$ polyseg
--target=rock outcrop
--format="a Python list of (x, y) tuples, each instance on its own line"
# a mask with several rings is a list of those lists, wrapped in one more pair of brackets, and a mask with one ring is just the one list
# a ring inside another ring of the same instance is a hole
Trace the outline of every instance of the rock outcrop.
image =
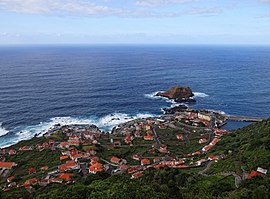
[(187, 110), (189, 108), (187, 106), (183, 105), (179, 105), (171, 108), (165, 108), (161, 109), (164, 111), (164, 114), (174, 114), (178, 112), (182, 112)]
[(196, 102), (196, 100), (192, 98), (194, 95), (192, 91), (189, 87), (176, 86), (164, 92), (160, 92), (156, 94), (156, 96), (167, 97), (165, 98), (172, 99), (176, 102)]

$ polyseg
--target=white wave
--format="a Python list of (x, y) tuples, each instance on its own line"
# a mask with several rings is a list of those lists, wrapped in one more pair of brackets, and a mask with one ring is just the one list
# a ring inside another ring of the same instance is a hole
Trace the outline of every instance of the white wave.
[(93, 124), (100, 128), (101, 130), (106, 131), (111, 131), (113, 127), (118, 125), (135, 119), (153, 117), (157, 115), (155, 115), (142, 113), (134, 115), (134, 116), (123, 113), (113, 113), (100, 118), (93, 116), (86, 118), (64, 117), (59, 117), (51, 118), (50, 121), (46, 122), (42, 122), (36, 125), (34, 125), (28, 126), (16, 132), (14, 137), (12, 137), (12, 140), (7, 143), (8, 142), (2, 142), (0, 143), (0, 147), (7, 147), (20, 141), (30, 139), (35, 135), (41, 136), (51, 129), (56, 125), (59, 124), (62, 126), (66, 125), (79, 124)]
[(209, 111), (221, 114), (225, 115), (227, 114), (223, 111), (219, 110), (207, 109)]
[[(176, 104), (178, 103), (174, 101), (176, 100), (166, 98), (166, 97), (157, 96), (155, 95), (159, 92), (165, 92), (163, 91), (155, 91), (157, 92), (153, 92), (148, 94), (144, 94), (145, 97), (152, 99), (162, 99), (166, 101), (168, 103)], [(205, 93), (199, 92), (193, 92), (194, 95), (193, 98), (202, 97), (200, 98), (208, 97), (209, 95)]]
[(146, 98), (155, 99), (167, 99), (167, 98), (159, 96), (156, 96), (156, 94), (160, 92), (165, 92), (163, 91), (156, 91), (148, 94), (144, 94), (144, 95)]
[(2, 127), (2, 123), (0, 123), (0, 136), (2, 136), (6, 135), (9, 131)]
[(193, 92), (194, 96), (194, 98), (198, 97), (205, 98), (203, 97), (208, 97), (209, 95), (205, 93), (199, 92)]
[(118, 126), (118, 125), (123, 123), (128, 122), (135, 119), (142, 118), (154, 117), (156, 115), (149, 114), (145, 114), (143, 113), (137, 114), (133, 116), (123, 113), (114, 113), (105, 116), (99, 119), (99, 120), (96, 124), (100, 129), (105, 130), (111, 130), (114, 126)]
[(175, 103), (171, 105), (170, 108), (172, 108), (182, 105), (188, 106), (188, 104), (182, 103)]

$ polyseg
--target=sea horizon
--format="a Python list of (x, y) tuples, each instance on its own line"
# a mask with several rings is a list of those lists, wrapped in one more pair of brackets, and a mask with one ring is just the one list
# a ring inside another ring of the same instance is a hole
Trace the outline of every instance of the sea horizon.
[(59, 45), (53, 46), (41, 45), (43, 46), (0, 47), (0, 67), (1, 71), (0, 98), (0, 120), (1, 128), (0, 147), (16, 143), (21, 140), (32, 138), (35, 134), (45, 131), (54, 124), (59, 123), (65, 124), (86, 122), (96, 124), (104, 131), (108, 131), (115, 125), (137, 117), (148, 116), (157, 116), (162, 114), (161, 108), (177, 105), (169, 100), (157, 99), (152, 95), (158, 91), (166, 90), (175, 85), (188, 86), (196, 93), (197, 104), (189, 104), (196, 109), (203, 108), (222, 111), (230, 115), (242, 115), (262, 117), (269, 117), (270, 103), (269, 86), (264, 83), (269, 79), (270, 47), (236, 46), (174, 45), (101, 45), (96, 46), (80, 45), (73, 46)]

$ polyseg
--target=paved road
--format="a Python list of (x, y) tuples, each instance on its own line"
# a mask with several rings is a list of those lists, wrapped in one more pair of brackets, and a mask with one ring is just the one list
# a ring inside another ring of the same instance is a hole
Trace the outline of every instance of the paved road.
[(156, 131), (157, 126), (155, 124), (153, 127), (153, 131), (156, 143), (157, 143), (157, 147), (160, 148), (161, 144), (161, 143), (157, 134)]
[(204, 173), (206, 172), (210, 169), (211, 165), (215, 162), (213, 161), (209, 161), (206, 165), (204, 169), (198, 172), (198, 174), (199, 174), (203, 175), (208, 176), (208, 175)]

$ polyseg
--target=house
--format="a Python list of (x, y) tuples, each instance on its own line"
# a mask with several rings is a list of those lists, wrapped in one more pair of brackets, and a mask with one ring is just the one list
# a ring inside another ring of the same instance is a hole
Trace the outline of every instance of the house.
[(62, 172), (69, 170), (72, 170), (79, 169), (79, 167), (76, 163), (76, 162), (72, 160), (70, 161), (66, 161), (66, 163), (59, 166), (59, 170)]
[(103, 165), (102, 164), (97, 162), (97, 163), (94, 164), (89, 167), (89, 173), (96, 174), (98, 172), (99, 172), (103, 171), (103, 167), (102, 169)]
[(19, 148), (19, 151), (25, 151), (32, 150), (32, 147), (30, 146), (23, 146)]
[(267, 169), (264, 169), (260, 167), (258, 167), (257, 170), (257, 172), (259, 172), (266, 175), (267, 173)]
[(76, 162), (72, 160), (68, 161), (67, 160), (65, 165), (68, 167), (66, 168), (74, 169), (78, 169), (79, 168)]
[(119, 164), (121, 160), (121, 159), (118, 158), (114, 156), (109, 160), (113, 163)]
[(215, 137), (210, 143), (210, 145), (215, 145), (219, 140), (219, 139)]
[(81, 139), (77, 136), (69, 136), (69, 138), (68, 142), (71, 141), (79, 141)]
[(202, 153), (199, 151), (195, 151), (197, 152), (193, 152), (191, 155), (193, 156), (196, 155), (200, 155)]
[(145, 129), (146, 131), (151, 130), (151, 125), (149, 124), (144, 124)]
[(141, 161), (141, 165), (144, 166), (145, 165), (149, 165), (150, 164), (150, 160), (148, 159), (142, 159)]
[(201, 149), (203, 150), (201, 151), (205, 152), (213, 148), (215, 146), (213, 145), (207, 145)]
[(120, 141), (115, 141), (114, 143), (114, 147), (120, 147), (121, 145)]
[(123, 165), (120, 166), (120, 168), (123, 172), (124, 171), (128, 169), (128, 166), (123, 164)]
[(160, 158), (154, 158), (153, 161), (155, 163), (160, 162)]
[(132, 159), (139, 161), (141, 159), (139, 155), (137, 154), (136, 154), (132, 156)]
[(99, 157), (95, 156), (93, 156), (92, 155), (90, 164), (93, 164), (99, 161)]
[(140, 131), (136, 130), (134, 134), (135, 137), (141, 137), (141, 135)]
[(71, 176), (72, 178), (73, 174), (67, 173), (61, 173), (63, 174), (59, 174), (61, 175), (57, 178), (62, 179), (68, 182), (69, 181), (71, 181)]
[(257, 171), (252, 170), (250, 174), (249, 174), (247, 178), (250, 179), (251, 179), (256, 176), (263, 176), (265, 175)]
[(87, 139), (94, 139), (95, 138), (94, 133), (88, 132), (84, 132), (83, 135), (84, 138)]
[(154, 140), (154, 136), (144, 136), (144, 140)]
[(14, 176), (11, 176), (7, 178), (7, 182), (10, 183), (14, 178)]
[(71, 147), (71, 145), (75, 146), (79, 146), (80, 142), (79, 140), (69, 140), (68, 142)]
[(32, 174), (36, 173), (36, 169), (33, 167), (29, 168), (28, 169), (28, 174)]
[(127, 135), (124, 140), (125, 143), (127, 144), (131, 144), (133, 139), (134, 138), (130, 135)]
[(15, 162), (0, 162), (0, 169), (10, 169), (14, 166), (16, 166)]
[(63, 148), (68, 148), (70, 146), (69, 142), (60, 142), (59, 147), (65, 149)]
[(197, 117), (202, 120), (205, 120), (209, 122), (211, 121), (211, 115), (210, 114), (202, 113), (199, 112)]
[(39, 181), (39, 180), (35, 178), (31, 178), (33, 179), (26, 180), (24, 184), (25, 187), (29, 187), (29, 186), (37, 184)]
[(180, 140), (184, 140), (184, 138), (183, 134), (178, 134), (177, 133), (176, 138)]
[(131, 177), (131, 179), (135, 179), (143, 176), (143, 172), (142, 171), (138, 171), (140, 172), (133, 173)]
[(199, 141), (200, 144), (207, 142), (207, 138), (201, 138)]
[(47, 165), (40, 168), (41, 171), (45, 171), (48, 170), (49, 167)]
[(11, 156), (16, 154), (16, 151), (14, 149), (10, 149), (8, 153), (9, 153), (10, 157)]
[(141, 169), (141, 167), (140, 166), (137, 166), (129, 168), (127, 172), (129, 173), (133, 173)]
[(148, 153), (155, 153), (155, 150), (156, 149), (152, 148), (148, 150)]
[(54, 144), (55, 142), (55, 140), (51, 139), (49, 140), (49, 144)]
[(67, 151), (61, 150), (61, 154), (64, 156), (71, 154), (70, 153), (70, 151)]
[(70, 155), (70, 158), (73, 160), (77, 161), (78, 159), (83, 157), (84, 156), (81, 152), (80, 154), (76, 154)]
[(218, 160), (219, 158), (219, 157), (212, 155), (211, 154), (208, 158), (208, 160), (212, 161), (213, 160)]
[(60, 161), (64, 160), (69, 158), (69, 156), (65, 155), (64, 156), (60, 156)]
[(159, 148), (158, 150), (159, 152), (164, 154), (169, 152), (167, 150), (166, 148)]

